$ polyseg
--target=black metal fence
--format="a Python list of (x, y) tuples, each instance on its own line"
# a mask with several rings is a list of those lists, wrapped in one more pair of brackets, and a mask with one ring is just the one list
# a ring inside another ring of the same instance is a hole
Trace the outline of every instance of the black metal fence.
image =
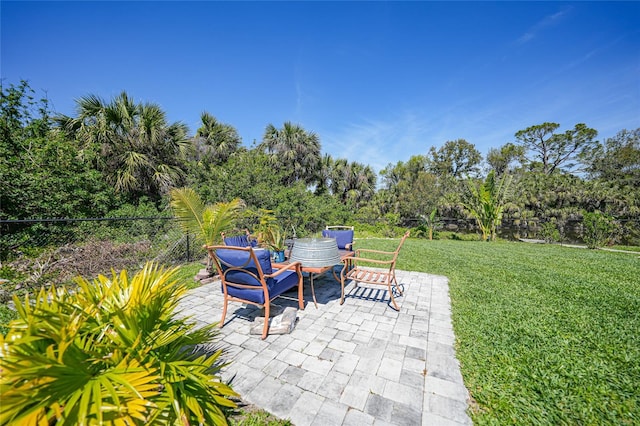
[(10, 279), (19, 276), (19, 282), (27, 286), (45, 282), (64, 282), (79, 276), (90, 278), (112, 270), (137, 269), (150, 259), (165, 264), (177, 264), (204, 258), (204, 250), (195, 243), (193, 237), (185, 234), (180, 228), (178, 221), (171, 217), (119, 217), (112, 218), (56, 219), (0, 220), (0, 278)]

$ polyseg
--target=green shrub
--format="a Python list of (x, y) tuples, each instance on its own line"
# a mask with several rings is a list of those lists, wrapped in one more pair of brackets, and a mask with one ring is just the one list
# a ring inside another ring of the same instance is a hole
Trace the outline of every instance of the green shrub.
[(480, 236), (476, 233), (462, 233), (447, 231), (440, 231), (439, 234), (439, 239), (446, 239), (458, 241), (478, 241)]
[(186, 286), (174, 278), (177, 269), (167, 270), (149, 262), (142, 270), (130, 278), (125, 270), (111, 277), (101, 276), (92, 282), (77, 278), (78, 289), (72, 292), (61, 288), (42, 289), (32, 300), (25, 298), (23, 304), (15, 297), (18, 318), (10, 323), (6, 337), (0, 336), (2, 355), (0, 359), (2, 405), (0, 424), (155, 424), (226, 424), (228, 412), (236, 404), (230, 400), (238, 395), (219, 378), (222, 350), (215, 348), (203, 353), (199, 348), (209, 347), (218, 334), (215, 324), (196, 329), (194, 324), (178, 318), (174, 313), (179, 301), (186, 291)]
[(541, 226), (539, 233), (542, 238), (547, 243), (552, 243), (561, 241), (561, 236), (555, 221), (550, 221), (548, 222), (544, 222)]
[(604, 246), (612, 242), (612, 236), (617, 228), (613, 218), (610, 216), (597, 211), (595, 212), (585, 212), (583, 215), (583, 240), (587, 246), (587, 247), (592, 249)]

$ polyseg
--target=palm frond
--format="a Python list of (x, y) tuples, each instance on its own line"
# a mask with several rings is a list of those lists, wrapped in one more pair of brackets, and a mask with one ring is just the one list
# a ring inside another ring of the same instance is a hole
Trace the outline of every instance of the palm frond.
[(175, 215), (180, 221), (180, 225), (185, 232), (199, 234), (204, 232), (203, 214), (205, 207), (199, 195), (192, 188), (176, 188), (169, 191), (171, 199), (170, 205)]
[(221, 233), (233, 227), (234, 222), (238, 217), (240, 210), (244, 207), (244, 203), (239, 199), (235, 199), (228, 202), (221, 202), (206, 207), (203, 213), (204, 231), (203, 235), (205, 244), (211, 245), (221, 241)]

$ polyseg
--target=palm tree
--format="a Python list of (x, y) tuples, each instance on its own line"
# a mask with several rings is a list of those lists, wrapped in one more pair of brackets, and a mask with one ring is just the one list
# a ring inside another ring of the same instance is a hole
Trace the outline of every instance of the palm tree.
[(227, 161), (231, 154), (237, 151), (241, 143), (241, 139), (235, 128), (227, 124), (221, 123), (212, 115), (207, 112), (203, 112), (201, 116), (202, 126), (196, 131), (195, 140), (196, 148), (200, 157), (206, 161), (215, 164), (221, 164)]
[(345, 201), (348, 184), (349, 166), (348, 160), (342, 158), (338, 158), (333, 161), (330, 177), (330, 187), (332, 194), (336, 195), (341, 201)]
[(334, 160), (330, 154), (325, 154), (322, 158), (319, 166), (318, 173), (318, 180), (315, 192), (317, 196), (318, 195), (325, 194), (328, 190), (330, 186), (332, 178), (332, 173), (334, 165)]
[(190, 234), (194, 234), (201, 244), (212, 245), (222, 242), (221, 233), (232, 228), (239, 215), (240, 211), (244, 207), (244, 203), (239, 199), (234, 199), (228, 202), (221, 202), (211, 205), (205, 205), (197, 193), (192, 188), (174, 188), (170, 190), (170, 203), (175, 215), (180, 221), (180, 225), (185, 232)]
[(117, 191), (137, 195), (147, 195), (158, 200), (168, 189), (181, 183), (184, 176), (183, 154), (188, 145), (186, 139), (187, 127), (179, 122), (169, 124), (164, 113), (158, 105), (150, 103), (136, 104), (125, 91), (108, 103), (93, 94), (77, 100), (77, 116), (73, 118), (63, 115), (56, 117), (56, 121), (62, 130), (81, 143), (81, 154), (93, 161), (96, 168), (104, 173), (108, 182), (114, 186)]
[(333, 164), (333, 169), (331, 175), (331, 183), (330, 187), (333, 194), (337, 196), (342, 201), (350, 204), (356, 208), (364, 202), (370, 200), (375, 192), (376, 179), (376, 175), (372, 168), (357, 162), (353, 162), (349, 163), (346, 159), (336, 159)]
[(267, 127), (260, 147), (270, 154), (274, 166), (281, 170), (287, 170), (284, 185), (290, 185), (297, 181), (302, 181), (309, 185), (316, 183), (318, 179), (318, 175), (321, 159), (320, 144), (318, 136), (314, 133), (305, 131), (301, 126), (286, 121), (282, 129), (277, 129), (271, 123)]

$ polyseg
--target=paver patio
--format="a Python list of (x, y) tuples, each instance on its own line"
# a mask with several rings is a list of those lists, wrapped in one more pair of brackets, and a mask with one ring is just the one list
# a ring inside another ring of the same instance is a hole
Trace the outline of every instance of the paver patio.
[[(264, 341), (250, 331), (254, 318), (261, 312), (255, 307), (230, 302), (226, 325), (221, 330), (221, 345), (227, 349), (226, 359), (233, 361), (223, 372), (223, 379), (233, 378), (232, 386), (244, 401), (264, 409), (281, 418), (288, 418), (295, 426), (370, 425), (468, 425), (473, 424), (466, 412), (468, 396), (455, 354), (447, 278), (418, 272), (397, 271), (397, 280), (404, 290), (404, 295), (396, 299), (400, 307), (399, 313), (390, 307), (386, 289), (357, 287), (352, 282), (347, 286), (345, 304), (339, 305), (340, 286), (329, 273), (315, 280), (318, 309), (312, 304), (308, 281), (305, 277), (305, 309), (298, 312), (298, 322), (290, 334), (270, 335)], [(181, 304), (182, 312), (200, 323), (209, 323), (221, 320), (222, 298), (219, 281), (193, 289)], [(280, 298), (273, 302), (280, 307), (296, 306), (296, 302)]]

